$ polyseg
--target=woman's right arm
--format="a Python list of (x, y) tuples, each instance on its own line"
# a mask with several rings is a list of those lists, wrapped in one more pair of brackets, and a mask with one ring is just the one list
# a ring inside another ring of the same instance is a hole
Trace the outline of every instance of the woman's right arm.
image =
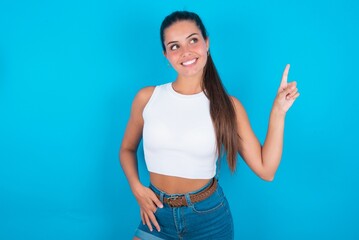
[(153, 93), (155, 87), (147, 87), (140, 90), (137, 94), (132, 104), (131, 113), (122, 142), (120, 150), (120, 162), (128, 181), (132, 191), (140, 206), (142, 223), (148, 226), (152, 232), (152, 223), (159, 232), (160, 228), (154, 215), (154, 213), (158, 207), (163, 207), (161, 203), (153, 192), (152, 190), (142, 185), (139, 179), (137, 163), (137, 149), (142, 136), (142, 133), (144, 122), (142, 115), (143, 110)]

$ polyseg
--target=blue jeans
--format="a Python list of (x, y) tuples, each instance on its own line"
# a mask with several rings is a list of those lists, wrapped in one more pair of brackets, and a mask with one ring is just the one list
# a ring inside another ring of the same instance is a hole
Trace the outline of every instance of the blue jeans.
[(230, 240), (234, 239), (233, 226), (233, 221), (229, 206), (222, 189), (219, 184), (215, 192), (207, 198), (199, 202), (193, 203), (190, 200), (189, 194), (197, 193), (208, 187), (212, 181), (218, 181), (214, 179), (202, 188), (196, 191), (185, 194), (172, 194), (168, 195), (151, 184), (150, 187), (154, 192), (160, 196), (160, 199), (163, 203), (163, 197), (174, 197), (180, 195), (185, 195), (188, 205), (184, 207), (171, 207), (165, 203), (163, 208), (157, 208), (155, 215), (162, 231), (158, 232), (154, 226), (152, 232), (149, 230), (147, 225), (143, 225), (142, 221), (134, 235), (142, 240), (156, 240), (165, 239), (188, 240), (186, 239), (194, 240), (203, 239), (208, 240), (212, 239), (219, 240)]

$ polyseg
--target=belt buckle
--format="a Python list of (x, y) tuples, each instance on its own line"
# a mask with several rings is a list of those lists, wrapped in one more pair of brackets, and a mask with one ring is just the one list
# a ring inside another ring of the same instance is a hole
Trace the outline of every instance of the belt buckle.
[(179, 199), (179, 196), (170, 196), (172, 197), (168, 197), (167, 200), (167, 204), (172, 207), (176, 207), (179, 205), (177, 204), (176, 204), (173, 202)]

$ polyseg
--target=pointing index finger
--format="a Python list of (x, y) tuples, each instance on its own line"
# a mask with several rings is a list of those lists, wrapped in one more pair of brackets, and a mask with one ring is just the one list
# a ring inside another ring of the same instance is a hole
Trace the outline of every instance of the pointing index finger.
[(282, 87), (282, 89), (286, 87), (287, 83), (289, 68), (290, 68), (290, 64), (287, 64), (283, 73), (281, 82), (280, 87), (281, 89)]

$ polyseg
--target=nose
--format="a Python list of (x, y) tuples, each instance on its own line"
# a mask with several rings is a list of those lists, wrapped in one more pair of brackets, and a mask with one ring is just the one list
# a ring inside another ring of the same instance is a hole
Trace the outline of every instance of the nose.
[(190, 50), (190, 47), (187, 45), (183, 45), (181, 49), (182, 50), (181, 54), (183, 58), (184, 57), (192, 54)]

